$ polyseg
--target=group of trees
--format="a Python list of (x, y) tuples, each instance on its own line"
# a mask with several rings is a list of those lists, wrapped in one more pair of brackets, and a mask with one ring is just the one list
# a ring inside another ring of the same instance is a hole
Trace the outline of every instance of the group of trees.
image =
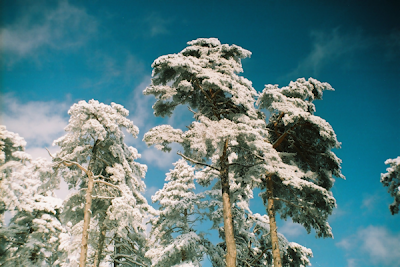
[[(49, 162), (43, 159), (33, 160), (24, 152), (25, 143), (21, 137), (0, 126), (0, 184), (0, 266), (108, 266), (112, 263), (116, 266), (200, 266), (204, 258), (208, 256), (214, 266), (275, 266), (307, 266), (312, 253), (310, 249), (289, 241), (277, 231), (276, 214), (300, 224), (309, 232), (313, 229), (318, 237), (332, 237), (332, 232), (327, 220), (336, 205), (331, 190), (335, 177), (344, 178), (340, 170), (340, 160), (331, 150), (341, 147), (330, 124), (315, 114), (314, 100), (322, 99), (323, 91), (334, 89), (327, 83), (322, 83), (312, 78), (306, 80), (302, 78), (282, 88), (267, 84), (261, 93), (257, 93), (250, 81), (238, 75), (242, 70), (241, 60), (252, 54), (239, 46), (222, 44), (214, 38), (190, 41), (181, 53), (162, 56), (154, 61), (152, 83), (143, 93), (157, 97), (153, 107), (155, 116), (170, 116), (178, 105), (186, 105), (195, 118), (184, 130), (162, 125), (150, 129), (144, 136), (144, 142), (166, 152), (171, 150), (170, 144), (177, 143), (182, 146), (181, 157), (166, 176), (166, 183), (151, 199), (159, 206), (156, 211), (143, 196), (146, 166), (135, 161), (141, 156), (136, 149), (125, 144), (122, 129), (136, 137), (139, 129), (127, 118), (129, 112), (120, 105), (113, 103), (109, 106), (93, 100), (74, 104), (69, 111), (70, 119), (65, 135), (54, 142), (61, 150)], [(388, 162), (393, 167), (381, 179), (393, 190), (395, 197), (392, 213), (398, 212), (400, 199), (398, 191), (399, 158)], [(266, 214), (252, 213), (250, 204), (255, 188), (262, 190), (259, 196), (266, 206)], [(54, 191), (59, 185), (61, 178), (74, 190), (63, 203), (55, 197)], [(211, 242), (207, 233), (199, 224), (208, 220), (219, 234), (221, 243)], [(12, 211), (13, 217), (8, 225), (3, 224), (5, 211)], [(146, 233), (146, 222), (152, 227)]]

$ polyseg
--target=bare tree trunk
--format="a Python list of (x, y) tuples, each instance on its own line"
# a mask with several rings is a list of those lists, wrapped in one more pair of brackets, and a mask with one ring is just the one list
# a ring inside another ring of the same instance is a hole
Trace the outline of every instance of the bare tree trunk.
[(79, 266), (82, 267), (86, 267), (87, 249), (88, 243), (87, 245), (88, 237), (88, 230), (90, 222), (91, 213), (90, 209), (91, 209), (92, 200), (93, 180), (93, 174), (89, 169), (88, 174), (88, 186), (86, 194), (86, 202), (84, 210), (84, 222), (82, 235), (81, 250), (80, 261)]
[(282, 264), (280, 254), (279, 244), (277, 232), (274, 203), (273, 194), (273, 184), (272, 177), (271, 175), (267, 177), (267, 193), (268, 203), (267, 210), (269, 218), (270, 226), (270, 234), (271, 236), (272, 250), (274, 267), (282, 267)]
[(92, 156), (89, 163), (88, 169), (86, 173), (88, 177), (88, 187), (86, 193), (86, 201), (84, 211), (84, 222), (82, 235), (81, 250), (80, 261), (79, 266), (81, 267), (85, 267), (86, 265), (87, 252), (88, 240), (88, 230), (90, 223), (91, 214), (92, 198), (92, 194), (94, 182), (94, 179), (92, 169), (96, 159), (97, 145), (99, 142), (99, 140), (96, 140), (93, 146), (92, 152)]
[(102, 216), (100, 224), (100, 233), (98, 242), (98, 246), (95, 257), (94, 262), (94, 267), (99, 267), (102, 254), (104, 246), (104, 244), (106, 233), (106, 226), (104, 223), (105, 219), (105, 215), (103, 216)]
[[(186, 208), (184, 211), (184, 222), (185, 228), (183, 229), (183, 233), (186, 234), (188, 233), (187, 225), (188, 223), (188, 213)], [(187, 257), (186, 255), (186, 251), (184, 250), (181, 251), (182, 258), (182, 262), (186, 261)]]
[(222, 192), (223, 208), (224, 229), (225, 235), (225, 240), (227, 249), (226, 260), (226, 267), (236, 267), (236, 245), (234, 237), (233, 225), (231, 205), (230, 198), (229, 173), (229, 169), (227, 153), (228, 143), (228, 138), (225, 142), (223, 153), (221, 157), (220, 156), (221, 171), (220, 171)]

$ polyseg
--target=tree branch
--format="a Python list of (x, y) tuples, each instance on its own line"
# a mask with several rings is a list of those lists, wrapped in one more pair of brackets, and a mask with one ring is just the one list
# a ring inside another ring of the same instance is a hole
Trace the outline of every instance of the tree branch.
[(123, 261), (117, 259), (119, 258), (123, 258), (137, 265), (141, 266), (146, 267), (146, 265), (140, 263), (131, 258), (133, 256), (129, 255), (119, 254), (117, 256), (113, 257), (115, 262), (122, 263), (126, 263)]
[(117, 197), (111, 197), (97, 196), (93, 196), (92, 194), (92, 198), (103, 199), (114, 199)]
[(228, 146), (233, 148), (237, 147), (241, 149), (245, 150), (251, 153), (256, 157), (264, 161), (265, 159), (261, 156), (255, 153), (249, 149), (243, 147), (238, 145), (234, 146), (230, 145)]
[(221, 170), (211, 165), (204, 163), (196, 161), (190, 158), (183, 155), (182, 153), (178, 152), (176, 153), (185, 159), (195, 164), (196, 164), (208, 167), (215, 170), (219, 171)]
[[(120, 191), (122, 191), (119, 186), (115, 185), (105, 181), (101, 180), (98, 179), (99, 180), (94, 180), (93, 183), (102, 183), (115, 188), (119, 190)], [(96, 176), (96, 179), (97, 177), (101, 177), (103, 176), (98, 176), (100, 175)]]
[[(68, 167), (72, 166), (73, 165), (77, 166), (80, 169), (88, 175), (89, 175), (89, 171), (83, 167), (78, 163), (73, 161), (65, 160), (60, 160), (62, 161), (58, 164), (63, 164)], [(56, 158), (50, 153), (50, 151), (46, 148), (45, 148), (48, 152), (50, 156), (54, 159)]]
[(301, 209), (302, 209), (306, 208), (304, 206), (300, 206), (293, 203), (284, 199), (276, 198), (271, 198), (271, 199), (284, 202), (290, 205), (297, 207)]
[(267, 250), (273, 249), (271, 248), (273, 247), (268, 247), (266, 248), (262, 251), (260, 256), (252, 261), (250, 264), (250, 266), (253, 265), (253, 264), (258, 262)]
[(254, 164), (250, 165), (246, 165), (236, 162), (231, 163), (227, 164), (230, 166), (234, 165), (238, 165), (244, 167), (251, 168), (249, 167), (254, 167), (256, 165), (262, 164), (265, 162), (261, 162)]

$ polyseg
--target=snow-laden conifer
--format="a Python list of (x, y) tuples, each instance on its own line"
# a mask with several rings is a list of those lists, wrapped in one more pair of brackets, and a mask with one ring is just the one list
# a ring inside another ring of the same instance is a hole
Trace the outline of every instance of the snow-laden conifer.
[(3, 208), (3, 212), (6, 210), (10, 211), (13, 215), (9, 224), (6, 226), (2, 220), (0, 227), (0, 233), (1, 253), (0, 264), (3, 266), (53, 266), (58, 257), (57, 250), (59, 243), (59, 235), (65, 231), (59, 220), (62, 201), (55, 196), (54, 191), (58, 187), (59, 181), (55, 176), (51, 162), (41, 158), (31, 161), (29, 155), (24, 152), (26, 142), (17, 134), (7, 131), (4, 126), (0, 126), (1, 168), (0, 166), (1, 184), (0, 196)]
[(390, 166), (386, 169), (387, 173), (381, 174), (381, 182), (384, 186), (388, 187), (388, 191), (390, 194), (394, 199), (393, 203), (389, 205), (389, 208), (392, 214), (393, 215), (398, 213), (399, 212), (400, 200), (400, 157), (398, 157), (394, 159), (389, 159), (385, 161), (385, 164)]
[(150, 221), (152, 226), (151, 235), (152, 241), (152, 248), (145, 254), (152, 259), (152, 266), (183, 266), (184, 263), (190, 266), (201, 266), (201, 262), (206, 252), (205, 240), (202, 234), (197, 232), (195, 227), (202, 219), (201, 209), (203, 205), (201, 195), (195, 193), (194, 172), (194, 168), (188, 165), (185, 160), (181, 159), (174, 163), (175, 168), (168, 173), (167, 172), (166, 183), (163, 188), (156, 192), (152, 199), (156, 203), (160, 205), (157, 215)]
[[(175, 142), (181, 143), (184, 149), (182, 157), (199, 167), (199, 172), (204, 172), (206, 176), (211, 173), (210, 182), (216, 178), (220, 179), (217, 186), (223, 199), (224, 237), (227, 248), (226, 261), (227, 266), (236, 266), (236, 248), (233, 230), (231, 204), (235, 202), (235, 196), (231, 195), (229, 178), (233, 175), (244, 188), (248, 183), (251, 187), (255, 179), (260, 179), (263, 168), (254, 168), (255, 160), (246, 156), (254, 150), (267, 149), (268, 145), (262, 141), (265, 134), (265, 123), (260, 115), (254, 107), (254, 98), (257, 94), (250, 81), (237, 75), (242, 71), (241, 59), (250, 56), (250, 52), (238, 46), (222, 44), (215, 38), (201, 38), (187, 43), (190, 45), (179, 53), (162, 56), (154, 61), (152, 85), (145, 89), (144, 94), (155, 96), (157, 100), (153, 107), (155, 116), (170, 116), (177, 105), (187, 105), (194, 114), (195, 121), (188, 126), (188, 130), (184, 132), (179, 129), (174, 129), (168, 125), (157, 126), (146, 133), (144, 139), (147, 143), (165, 151), (170, 150), (168, 144)], [(263, 163), (264, 159), (260, 158), (257, 163)]]
[(336, 205), (335, 200), (330, 190), (334, 181), (334, 176), (344, 178), (340, 170), (341, 161), (331, 150), (340, 147), (340, 143), (336, 140), (336, 135), (329, 123), (314, 114), (315, 108), (313, 101), (317, 99), (322, 99), (323, 90), (333, 90), (329, 83), (322, 83), (312, 78), (308, 80), (301, 78), (285, 87), (279, 88), (275, 85), (266, 85), (257, 102), (260, 107), (268, 110), (271, 114), (267, 126), (268, 130), (267, 141), (273, 146), (283, 163), (281, 172), (267, 171), (261, 187), (267, 190), (260, 195), (268, 206), (268, 213), (271, 223), (271, 233), (276, 211), (285, 219), (291, 217), (293, 221), (304, 226), (308, 232), (314, 228), (318, 237), (332, 237), (332, 232), (327, 220)]
[[(125, 144), (122, 127), (136, 138), (139, 129), (127, 118), (129, 111), (117, 104), (106, 105), (94, 100), (88, 102), (81, 101), (70, 108), (69, 112), (70, 118), (65, 135), (54, 142), (61, 149), (53, 160), (61, 170), (61, 174), (71, 189), (78, 190), (69, 196), (64, 204), (63, 221), (69, 224), (73, 232), (68, 235), (64, 236), (61, 247), (65, 253), (61, 266), (81, 266), (87, 263), (93, 264), (97, 267), (104, 259), (118, 263), (143, 264), (146, 260), (140, 255), (132, 255), (124, 254), (133, 243), (140, 244), (146, 243), (142, 240), (131, 240), (131, 236), (143, 240), (145, 230), (143, 224), (145, 214), (149, 207), (146, 200), (141, 192), (146, 188), (143, 180), (147, 167), (134, 161), (141, 156), (136, 149)], [(78, 249), (76, 240), (79, 236), (82, 241)], [(77, 259), (77, 248), (81, 256)]]
[[(268, 216), (254, 213), (250, 210), (249, 201), (237, 196), (233, 205), (232, 210), (234, 225), (234, 232), (237, 250), (237, 266), (244, 267), (252, 266), (256, 267), (260, 266), (273, 266), (272, 247), (272, 242), (270, 230), (270, 224)], [(283, 235), (278, 233), (279, 245), (279, 249), (282, 254), (282, 266), (306, 266), (310, 265), (309, 258), (313, 256), (311, 250), (293, 242), (288, 242)], [(222, 220), (222, 201), (219, 190), (211, 189), (203, 193), (207, 196), (207, 207), (209, 207), (209, 211), (208, 215), (213, 224), (212, 228), (217, 230), (222, 237), (224, 233), (224, 228), (219, 226)], [(212, 262), (213, 266), (224, 266), (223, 258), (226, 253), (226, 244), (222, 242), (208, 249), (208, 254)], [(243, 189), (231, 179), (231, 191), (234, 195), (238, 192), (243, 192)], [(247, 188), (247, 195), (252, 196), (251, 188)], [(202, 182), (201, 177), (198, 177), (201, 184)]]

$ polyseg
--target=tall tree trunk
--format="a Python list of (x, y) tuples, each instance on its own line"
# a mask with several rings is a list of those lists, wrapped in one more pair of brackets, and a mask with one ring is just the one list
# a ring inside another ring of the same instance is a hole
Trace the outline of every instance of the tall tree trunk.
[[(188, 227), (187, 229), (188, 223), (188, 213), (186, 208), (184, 211), (184, 220), (183, 218), (184, 222), (184, 226), (185, 228), (183, 229), (183, 233), (186, 234), (189, 232)], [(186, 255), (186, 251), (184, 249), (181, 251), (182, 259), (182, 263), (186, 261), (187, 257)]]
[(273, 261), (274, 267), (282, 267), (282, 264), (280, 254), (279, 244), (277, 232), (274, 203), (273, 194), (273, 186), (272, 175), (268, 175), (266, 179), (267, 187), (267, 193), (268, 203), (267, 210), (269, 218), (270, 226), (270, 231), (272, 247)]
[(92, 170), (94, 164), (96, 160), (97, 146), (100, 140), (96, 140), (93, 146), (92, 152), (92, 156), (89, 163), (88, 170), (87, 169), (86, 174), (88, 177), (88, 187), (86, 193), (86, 201), (84, 211), (84, 222), (82, 235), (81, 250), (80, 261), (79, 266), (81, 267), (85, 267), (86, 265), (87, 252), (88, 240), (88, 230), (90, 223), (91, 214), (92, 198), (92, 194), (94, 182), (94, 177)]
[(91, 210), (90, 212), (92, 201), (93, 179), (93, 174), (89, 169), (88, 174), (88, 186), (86, 194), (86, 202), (84, 210), (84, 222), (82, 235), (81, 250), (80, 261), (79, 266), (81, 267), (85, 267), (86, 265), (87, 251), (88, 232), (89, 224), (90, 224)]
[(99, 267), (101, 258), (103, 252), (104, 244), (106, 233), (106, 226), (104, 223), (106, 215), (104, 214), (101, 219), (100, 224), (100, 233), (98, 242), (98, 246), (95, 257), (94, 262), (94, 267)]
[(228, 138), (225, 142), (223, 153), (220, 159), (220, 167), (221, 167), (220, 171), (222, 192), (223, 208), (224, 229), (225, 235), (225, 240), (227, 249), (226, 260), (226, 267), (236, 267), (236, 246), (234, 236), (232, 214), (230, 197), (229, 174), (229, 164), (227, 154), (228, 142)]

